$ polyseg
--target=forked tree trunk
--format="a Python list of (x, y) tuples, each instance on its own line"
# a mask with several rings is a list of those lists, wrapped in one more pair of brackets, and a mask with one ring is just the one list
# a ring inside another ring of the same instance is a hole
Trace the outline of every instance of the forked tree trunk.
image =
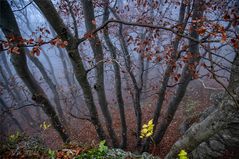
[[(25, 52), (23, 48), (20, 48), (20, 54), (11, 53), (11, 61), (15, 69), (19, 76), (33, 95), (32, 98), (35, 102), (42, 106), (42, 108), (51, 120), (51, 122), (56, 131), (57, 131), (64, 142), (68, 142), (69, 141), (69, 137), (65, 129), (59, 119), (53, 107), (41, 88), (31, 74), (27, 66)], [(17, 24), (16, 20), (10, 6), (7, 1), (8, 0), (2, 0), (0, 3), (0, 20), (1, 26), (3, 26), (2, 30), (6, 37), (10, 37), (12, 36), (17, 37), (21, 37), (20, 31)]]
[(63, 21), (58, 14), (53, 4), (50, 0), (34, 0), (34, 1), (43, 13), (46, 18), (58, 35), (62, 40), (66, 40), (68, 41), (68, 45), (66, 48), (67, 51), (70, 59), (73, 66), (73, 68), (76, 78), (80, 85), (82, 89), (84, 95), (85, 101), (90, 113), (91, 121), (95, 128), (100, 140), (104, 140), (105, 138), (105, 134), (99, 119), (96, 107), (93, 98), (91, 87), (87, 78), (87, 73), (85, 69), (83, 64), (82, 59), (78, 51), (78, 46), (79, 40), (74, 37), (73, 36), (67, 28)]
[[(104, 56), (102, 46), (99, 38), (97, 34), (96, 34), (91, 38), (89, 40), (90, 44), (93, 51), (96, 65), (96, 82), (95, 87), (102, 112), (105, 119), (107, 129), (113, 145), (115, 147), (117, 147), (117, 140), (115, 132), (113, 128), (113, 126), (111, 114), (109, 110), (107, 101), (105, 93), (104, 78)], [(94, 10), (93, 4), (92, 1), (85, 0), (81, 0), (82, 5), (83, 7), (83, 11), (85, 22), (86, 29), (89, 33), (94, 30), (96, 29), (96, 24), (94, 24), (95, 19)]]
[[(179, 81), (180, 84), (178, 86), (176, 90), (175, 94), (170, 100), (167, 111), (164, 118), (161, 123), (159, 128), (156, 133), (154, 137), (154, 141), (158, 144), (162, 139), (167, 129), (170, 124), (179, 105), (186, 91), (188, 85), (192, 78), (194, 72), (193, 71), (198, 67), (194, 64), (199, 62), (199, 47), (198, 43), (191, 40), (189, 42), (189, 52), (192, 53), (193, 57), (188, 61), (190, 62), (186, 63), (183, 69), (181, 77)], [(205, 1), (194, 1), (194, 8), (192, 17), (192, 21), (195, 21), (202, 18), (203, 16), (203, 2)], [(197, 22), (199, 23), (193, 25), (192, 28), (190, 35), (192, 38), (196, 39), (200, 38), (196, 30), (201, 26), (201, 23)]]
[[(159, 119), (162, 107), (164, 101), (167, 88), (168, 83), (172, 72), (173, 72), (173, 65), (168, 64), (164, 74), (162, 82), (160, 88), (158, 92), (158, 98), (156, 106), (153, 117), (153, 124), (155, 125), (154, 129), (154, 133), (156, 129), (155, 129), (158, 123), (158, 119)], [(182, 0), (181, 3), (179, 14), (179, 17), (178, 24), (183, 26), (181, 32), (183, 32), (186, 25), (185, 24), (185, 13), (186, 5), (184, 2), (184, 0)], [(177, 59), (177, 52), (179, 43), (181, 39), (181, 37), (176, 35), (176, 36), (173, 42), (173, 47), (172, 58), (171, 56), (172, 63), (176, 61)], [(142, 148), (142, 152), (147, 151), (148, 151), (150, 142), (150, 139), (147, 139), (143, 145)], [(190, 8), (190, 6), (187, 7)]]

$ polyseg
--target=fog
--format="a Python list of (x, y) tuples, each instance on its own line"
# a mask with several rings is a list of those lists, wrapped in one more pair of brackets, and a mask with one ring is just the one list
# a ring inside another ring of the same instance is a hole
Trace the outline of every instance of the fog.
[[(130, 127), (128, 132), (137, 134), (143, 123), (154, 117), (154, 112), (160, 100), (159, 92), (162, 90), (167, 70), (171, 64), (173, 68), (166, 84), (166, 91), (163, 95), (163, 112), (167, 111), (167, 105), (179, 96), (181, 102), (180, 109), (185, 110), (189, 99), (193, 101), (203, 97), (206, 102), (200, 106), (206, 109), (207, 105), (211, 104), (210, 96), (215, 93), (223, 91), (228, 86), (232, 61), (235, 57), (235, 50), (229, 41), (234, 37), (233, 28), (229, 23), (220, 16), (225, 13), (223, 9), (218, 9), (214, 12), (209, 6), (201, 17), (206, 31), (193, 37), (192, 29), (195, 25), (193, 21), (193, 11), (191, 1), (186, 5), (184, 21), (180, 24), (180, 16), (182, 5), (181, 1), (156, 1), (152, 0), (139, 2), (135, 1), (122, 0), (106, 2), (107, 1), (93, 1), (94, 10), (86, 10), (79, 0), (53, 0), (52, 3), (64, 25), (58, 27), (64, 31), (59, 35), (59, 28), (53, 23), (60, 20), (56, 17), (55, 21), (46, 16), (46, 10), (39, 8), (40, 4), (30, 0), (8, 0), (20, 31), (23, 39), (27, 40), (32, 39), (34, 43), (17, 47), (24, 49), (23, 53), (27, 58), (27, 66), (33, 78), (44, 93), (44, 98), (50, 101), (59, 118), (72, 138), (81, 141), (97, 139), (92, 113), (94, 109), (88, 105), (96, 105), (96, 110), (105, 131), (109, 130), (111, 118), (107, 119), (107, 110), (112, 116), (112, 121), (119, 139), (121, 127), (120, 120), (119, 94), (116, 89), (118, 84), (121, 91), (128, 124), (134, 121), (135, 125)], [(55, 146), (47, 133), (51, 134), (59, 131), (51, 125), (49, 132), (43, 131), (40, 125), (44, 122), (52, 123), (52, 118), (46, 111), (43, 103), (37, 101), (33, 89), (28, 86), (28, 81), (23, 81), (24, 76), (17, 72), (10, 49), (6, 48), (0, 52), (0, 121), (1, 139), (19, 131), (30, 135), (41, 134), (43, 139), (51, 146)], [(185, 86), (186, 93), (182, 90), (182, 97), (176, 93), (184, 83), (180, 83), (183, 79), (185, 68), (188, 68), (188, 63), (192, 64), (193, 69), (187, 72), (193, 72), (189, 79), (190, 83)], [(92, 138), (87, 139), (83, 136), (75, 135), (85, 128), (89, 121), (90, 129), (93, 133)], [(109, 20), (116, 20), (125, 22), (111, 22), (102, 27), (107, 21), (103, 21), (106, 12), (104, 6), (109, 5)], [(4, 24), (0, 22), (1, 26), (0, 41), (9, 41), (5, 31)], [(222, 33), (214, 28), (218, 25), (224, 29), (227, 36), (226, 42), (222, 42)], [(87, 13), (92, 11), (95, 19), (89, 23), (94, 26), (87, 25)], [(68, 44), (63, 47), (57, 44), (52, 44), (53, 40), (58, 38)], [(137, 105), (142, 111), (141, 123), (137, 123), (138, 119)], [(76, 54), (71, 53), (74, 44), (83, 39), (76, 47)], [(31, 50), (39, 45), (39, 55)], [(112, 49), (107, 42), (106, 35), (111, 40)], [(121, 76), (117, 80), (117, 65)], [(198, 45), (198, 54), (194, 56), (197, 52), (193, 45)], [(199, 57), (199, 60), (191, 61), (194, 57)], [(79, 62), (81, 60), (84, 70), (83, 72)], [(85, 87), (89, 81), (90, 90)], [(97, 52), (102, 48), (102, 56)], [(116, 81), (121, 80), (121, 87)], [(93, 96), (92, 102), (90, 95), (91, 91)], [(184, 25), (184, 31), (179, 30)], [(59, 142), (60, 136), (56, 135)], [(39, 38), (43, 43), (39, 44)], [(102, 105), (107, 106), (104, 110)], [(231, 1), (228, 6), (233, 5)], [(104, 34), (107, 28), (108, 33)], [(112, 47), (115, 54), (113, 56)], [(190, 52), (193, 48), (195, 52)], [(79, 56), (79, 60), (74, 61)], [(106, 97), (104, 102), (104, 92)], [(106, 139), (110, 140), (112, 136)], [(94, 39), (98, 38), (99, 42)]]

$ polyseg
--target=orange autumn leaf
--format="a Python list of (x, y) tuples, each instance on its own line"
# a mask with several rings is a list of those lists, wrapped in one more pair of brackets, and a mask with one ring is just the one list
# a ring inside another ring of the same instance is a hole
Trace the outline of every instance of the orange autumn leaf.
[(14, 48), (10, 48), (9, 50), (11, 53), (20, 54), (19, 47), (12, 47)]
[(222, 33), (222, 37), (221, 41), (222, 43), (226, 42), (227, 38), (227, 37), (225, 32)]
[(206, 28), (205, 27), (201, 27), (197, 29), (197, 33), (200, 35), (202, 35), (206, 32)]

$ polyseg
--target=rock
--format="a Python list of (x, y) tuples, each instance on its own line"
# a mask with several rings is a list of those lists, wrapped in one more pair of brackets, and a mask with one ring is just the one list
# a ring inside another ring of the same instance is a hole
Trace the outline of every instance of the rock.
[(110, 149), (108, 153), (107, 152), (107, 157), (105, 158), (110, 158), (125, 159), (130, 159), (128, 158), (137, 159), (160, 159), (159, 157), (155, 156), (152, 155), (146, 152), (145, 152), (141, 155), (137, 155), (133, 153), (124, 151), (125, 150), (119, 149)]
[[(200, 144), (197, 148), (193, 150), (191, 154), (193, 156), (190, 158), (201, 159), (216, 159), (222, 156), (225, 152), (226, 151), (231, 149), (232, 148), (239, 148), (239, 115), (238, 113), (234, 113), (236, 114), (233, 120), (231, 120), (227, 127), (217, 133), (208, 140)], [(213, 111), (217, 109), (217, 107), (213, 107), (212, 106), (211, 111), (214, 110)], [(206, 113), (208, 114), (204, 116), (205, 118), (211, 113)]]
[(213, 103), (215, 106), (219, 105), (223, 98), (225, 94), (225, 92), (223, 91), (219, 92), (218, 92), (211, 94), (210, 99)]

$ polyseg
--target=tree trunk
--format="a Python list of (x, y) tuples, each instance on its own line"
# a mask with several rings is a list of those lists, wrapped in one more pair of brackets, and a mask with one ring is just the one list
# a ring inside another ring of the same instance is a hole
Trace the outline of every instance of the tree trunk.
[(52, 79), (50, 78), (45, 70), (44, 66), (43, 65), (38, 59), (34, 57), (29, 54), (29, 49), (26, 54), (31, 61), (38, 69), (41, 73), (43, 77), (43, 78), (46, 82), (50, 88), (54, 96), (54, 100), (56, 105), (56, 109), (59, 115), (59, 117), (64, 125), (66, 125), (66, 122), (63, 110), (62, 111), (62, 106), (60, 100), (59, 94), (56, 88), (57, 86), (54, 84)]
[[(124, 106), (124, 102), (123, 98), (122, 93), (121, 79), (120, 68), (117, 62), (116, 48), (114, 46), (111, 41), (109, 36), (109, 32), (108, 28), (105, 28), (104, 33), (104, 37), (106, 44), (109, 49), (113, 63), (114, 70), (115, 86), (116, 99), (117, 99), (119, 109), (121, 124), (121, 142), (120, 147), (122, 148), (126, 148), (127, 144), (127, 127), (126, 123)], [(104, 10), (103, 23), (108, 20), (109, 16), (109, 10), (106, 6)]]
[[(96, 82), (95, 87), (97, 94), (99, 102), (103, 115), (104, 116), (109, 135), (112, 141), (113, 146), (117, 148), (117, 140), (115, 132), (113, 128), (112, 118), (109, 110), (107, 101), (105, 93), (104, 78), (104, 57), (101, 43), (97, 34), (96, 34), (91, 38), (89, 39), (91, 47), (93, 51), (96, 64)], [(95, 21), (94, 9), (92, 1), (85, 0), (81, 0), (81, 1), (83, 8), (83, 12), (85, 20), (85, 24), (87, 32), (91, 33), (90, 32), (96, 29), (96, 24), (93, 24), (93, 21)]]
[[(123, 27), (122, 24), (120, 24), (119, 33), (120, 44), (123, 52), (124, 54), (124, 58), (127, 72), (128, 72), (133, 84), (134, 89), (133, 102), (135, 112), (136, 120), (136, 133), (137, 145), (138, 147), (141, 146), (141, 140), (140, 136), (142, 125), (142, 114), (140, 102), (142, 89), (142, 85), (139, 86), (141, 87), (139, 87), (136, 79), (132, 71), (131, 60), (129, 52), (123, 35), (122, 28)], [(140, 81), (141, 83), (142, 84), (142, 81)]]
[[(11, 56), (11, 61), (15, 69), (19, 76), (23, 81), (32, 94), (32, 99), (36, 101), (36, 103), (40, 104), (45, 112), (49, 117), (51, 120), (52, 124), (55, 129), (59, 134), (64, 142), (68, 142), (69, 141), (69, 137), (65, 130), (56, 113), (53, 107), (50, 102), (46, 97), (43, 90), (41, 89), (31, 74), (27, 66), (25, 52), (23, 48), (20, 48), (20, 54), (16, 54), (12, 53)], [(10, 6), (6, 0), (2, 0), (1, 2), (0, 9), (0, 22), (3, 27), (4, 27), (2, 30), (6, 37), (14, 36), (15, 37), (21, 37), (20, 31), (18, 27), (17, 23)]]
[[(65, 117), (63, 112), (62, 107), (59, 96), (59, 93), (57, 91), (57, 86), (60, 84), (58, 84), (55, 76), (53, 67), (48, 56), (46, 54), (44, 50), (42, 50), (44, 56), (50, 67), (51, 72), (53, 80), (52, 82), (51, 78), (48, 75), (44, 68), (44, 67), (40, 61), (36, 58), (29, 55), (31, 54), (27, 53), (28, 58), (32, 61), (32, 62), (38, 69), (41, 73), (44, 79), (47, 83), (51, 90), (54, 96), (54, 103), (55, 101), (57, 111), (64, 125), (65, 124), (66, 126), (66, 122)], [(27, 28), (30, 30), (28, 31), (34, 32), (30, 26), (30, 24), (29, 20), (27, 16), (27, 14), (22, 13), (25, 19)], [(30, 52), (28, 51), (30, 50), (26, 49), (27, 52)], [(55, 85), (54, 83), (55, 81)]]
[[(22, 102), (21, 99), (21, 97), (18, 91), (15, 86), (12, 90), (9, 86), (9, 81), (7, 76), (3, 70), (1, 66), (0, 67), (0, 72), (2, 76), (3, 80), (5, 83), (5, 87), (8, 92), (11, 96), (15, 102), (14, 104), (17, 105)], [(36, 121), (33, 119), (31, 114), (30, 114), (28, 110), (20, 110), (21, 117), (22, 116), (25, 120), (25, 121), (30, 127), (35, 128), (37, 127), (33, 127), (36, 125)], [(3, 59), (2, 60), (7, 71), (10, 71), (10, 72), (7, 73), (10, 75), (11, 78), (13, 76), (11, 71), (9, 67), (7, 61), (7, 60), (5, 56), (5, 54), (2, 55)]]
[[(160, 88), (158, 92), (158, 98), (156, 108), (154, 112), (153, 122), (155, 126), (158, 124), (158, 121), (160, 114), (162, 106), (165, 96), (167, 87), (170, 77), (170, 76), (173, 71), (173, 66), (170, 64), (168, 64), (164, 75), (163, 77), (163, 81)], [(173, 49), (174, 49), (172, 53), (172, 63), (176, 62), (177, 58), (177, 52), (180, 40), (181, 40), (181, 37), (177, 35), (176, 36), (174, 40), (172, 46), (173, 44)], [(181, 3), (179, 15), (178, 25), (183, 25), (183, 23), (185, 19), (184, 17), (185, 15), (186, 3), (185, 5), (184, 0), (182, 0)], [(186, 25), (185, 23), (183, 29)], [(184, 29), (181, 30), (182, 33)], [(190, 7), (189, 5), (188, 7)]]
[[(154, 137), (154, 141), (158, 144), (162, 139), (166, 131), (172, 120), (177, 109), (179, 104), (184, 96), (185, 93), (188, 85), (192, 78), (194, 71), (196, 68), (195, 63), (199, 63), (199, 44), (191, 40), (189, 42), (189, 51), (194, 56), (190, 59), (188, 63), (186, 63), (183, 69), (181, 77), (179, 81), (179, 85), (176, 90), (175, 94), (170, 100), (166, 114), (164, 119), (163, 119), (161, 124), (159, 128)], [(202, 18), (203, 14), (203, 1), (194, 1), (194, 9), (192, 17), (192, 21), (195, 21)], [(201, 26), (201, 25), (202, 24), (198, 23), (192, 26), (192, 30), (190, 34), (190, 36), (196, 39), (200, 38), (199, 37), (198, 33), (196, 31), (197, 28)]]
[(55, 9), (54, 6), (50, 0), (34, 0), (34, 1), (43, 13), (46, 18), (51, 25), (54, 29), (60, 38), (61, 38), (68, 41), (68, 45), (66, 48), (70, 58), (76, 78), (80, 85), (83, 91), (84, 96), (86, 104), (89, 110), (91, 118), (91, 121), (95, 127), (95, 128), (100, 139), (100, 140), (104, 140), (105, 138), (105, 134), (99, 119), (96, 107), (94, 102), (92, 93), (90, 85), (87, 79), (87, 73), (83, 65), (83, 63), (78, 51), (78, 41), (70, 32), (65, 25)]
[[(197, 153), (195, 148), (205, 141), (210, 140), (210, 138), (221, 133), (223, 134), (222, 130), (231, 129), (232, 127), (232, 136), (234, 131), (238, 139), (237, 133), (238, 129), (235, 130), (233, 127), (238, 124), (238, 115), (239, 103), (238, 105), (239, 97), (239, 49), (235, 49), (235, 56), (232, 62), (231, 73), (229, 83), (227, 90), (227, 93), (219, 104), (218, 108), (212, 113), (205, 118), (205, 119), (198, 123), (191, 126), (186, 132), (172, 147), (169, 153), (167, 154), (166, 159), (170, 159), (174, 157), (178, 154), (181, 149), (185, 149), (188, 152), (192, 152), (194, 149), (193, 156)], [(222, 136), (222, 138), (230, 138), (227, 133), (227, 136)], [(239, 3), (237, 0), (235, 4)], [(216, 152), (215, 148), (214, 149)]]

